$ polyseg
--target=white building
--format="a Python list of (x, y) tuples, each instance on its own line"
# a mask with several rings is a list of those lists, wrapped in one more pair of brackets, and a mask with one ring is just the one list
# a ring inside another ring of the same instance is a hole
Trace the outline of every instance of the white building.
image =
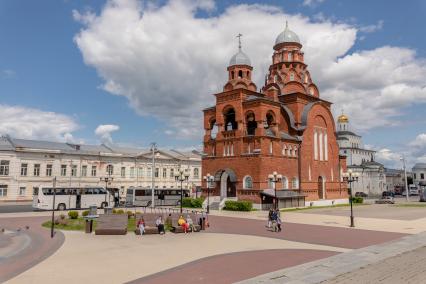
[(340, 155), (346, 155), (347, 169), (360, 174), (358, 182), (352, 183), (352, 190), (354, 193), (359, 192), (364, 192), (370, 196), (381, 195), (382, 192), (386, 190), (386, 177), (384, 171), (384, 167), (382, 164), (375, 161), (375, 151), (367, 149), (365, 149), (362, 141), (362, 137), (350, 131), (349, 120), (346, 115), (343, 114), (338, 117), (337, 129), (336, 133), (340, 151)]
[(155, 166), (153, 171), (152, 160), (152, 152), (148, 149), (127, 148), (103, 145), (86, 145), (18, 139), (7, 136), (0, 136), (0, 201), (23, 201), (32, 199), (33, 188), (43, 186), (52, 186), (53, 177), (57, 177), (57, 186), (106, 186), (100, 179), (106, 177), (112, 177), (113, 181), (107, 187), (112, 188), (119, 188), (121, 197), (125, 195), (125, 190), (131, 186), (140, 186), (146, 188), (151, 188), (152, 182), (152, 172), (154, 172), (154, 188), (180, 188), (180, 183), (176, 182), (174, 175), (180, 167), (188, 171), (190, 176), (188, 181), (183, 182), (183, 188), (195, 189), (201, 185), (201, 155), (197, 152), (182, 152), (174, 150), (167, 150), (157, 149), (155, 156)]
[(426, 189), (426, 163), (416, 163), (412, 169), (413, 177), (413, 181), (415, 185), (419, 186), (420, 189)]

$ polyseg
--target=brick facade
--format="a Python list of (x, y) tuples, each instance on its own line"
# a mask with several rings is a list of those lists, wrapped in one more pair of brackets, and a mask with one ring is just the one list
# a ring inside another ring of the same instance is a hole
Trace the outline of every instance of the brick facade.
[[(268, 175), (275, 171), (284, 176), (283, 181), (277, 184), (277, 190), (296, 190), (306, 195), (306, 200), (339, 199), (347, 197), (346, 184), (340, 182), (342, 173), (346, 168), (346, 162), (344, 157), (339, 156), (339, 149), (336, 140), (334, 119), (331, 110), (331, 103), (320, 98), (319, 90), (313, 82), (304, 62), (304, 55), (301, 50), (302, 46), (299, 42), (278, 42), (274, 47), (273, 62), (265, 79), (265, 85), (260, 92), (256, 92), (256, 87), (251, 80), (253, 68), (246, 64), (239, 65), (237, 61), (226, 69), (230, 72), (222, 93), (215, 94), (216, 100), (215, 106), (204, 110), (204, 151), (206, 155), (202, 161), (203, 176), (208, 174), (216, 176), (211, 191), (212, 196), (233, 197), (242, 200), (250, 200), (261, 204), (261, 191), (273, 187), (268, 180)], [(203, 187), (205, 195), (207, 185), (204, 181)], [(250, 62), (248, 58), (245, 62)]]

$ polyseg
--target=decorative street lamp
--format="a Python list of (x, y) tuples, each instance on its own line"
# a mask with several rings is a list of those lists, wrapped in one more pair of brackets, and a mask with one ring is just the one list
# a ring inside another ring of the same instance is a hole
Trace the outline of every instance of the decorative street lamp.
[(107, 177), (100, 177), (100, 181), (103, 182), (105, 182), (105, 189), (107, 192), (107, 194), (105, 194), (105, 204), (109, 204), (107, 202), (107, 196), (109, 192), (108, 191), (108, 184), (112, 182), (113, 181), (113, 177), (109, 176)]
[(268, 178), (272, 183), (273, 181), (274, 187), (275, 205), (275, 209), (278, 209), (278, 202), (276, 188), (276, 183), (282, 180), (282, 175), (277, 173), (275, 170), (273, 173), (268, 175)]
[(352, 186), (351, 184), (356, 181), (358, 181), (359, 175), (359, 173), (353, 173), (351, 169), (347, 171), (349, 172), (343, 173), (343, 180), (349, 183), (350, 202), (351, 213), (350, 220), (350, 227), (355, 227), (354, 225), (353, 206)]
[(405, 156), (404, 155), (399, 159), (403, 161), (404, 175), (405, 184), (406, 192), (406, 201), (409, 202), (409, 193), (408, 184), (406, 168)]
[(181, 168), (180, 167), (175, 175), (176, 182), (177, 181), (179, 181), (181, 184), (180, 209), (180, 213), (182, 213), (183, 194), (183, 181), (187, 181), (189, 178), (189, 172), (188, 172)]
[(209, 199), (210, 187), (211, 185), (214, 181), (214, 176), (213, 176), (208, 173), (207, 175), (202, 178), (206, 181), (207, 185), (207, 194), (208, 192), (207, 199), (207, 214), (209, 214)]
[(53, 197), (52, 212), (51, 229), (51, 238), (55, 237), (54, 236), (54, 222), (55, 216), (54, 218), (55, 206), (56, 190), (56, 175), (53, 179)]

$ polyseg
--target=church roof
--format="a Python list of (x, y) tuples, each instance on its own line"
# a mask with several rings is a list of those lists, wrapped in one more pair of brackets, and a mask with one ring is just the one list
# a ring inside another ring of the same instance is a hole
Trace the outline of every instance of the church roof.
[(282, 43), (296, 43), (300, 44), (300, 40), (297, 34), (289, 29), (288, 27), (288, 23), (286, 21), (286, 26), (283, 32), (280, 33), (276, 39), (275, 44), (276, 45)]
[(345, 135), (350, 135), (360, 137), (362, 137), (350, 131), (339, 131), (335, 133), (338, 135), (336, 136)]
[(240, 65), (246, 65), (251, 66), (251, 62), (249, 57), (248, 56), (248, 55), (241, 51), (241, 48), (235, 55), (234, 54), (230, 60), (229, 65), (229, 66)]
[(342, 113), (342, 114), (338, 116), (338, 122), (341, 123), (345, 123), (349, 122), (348, 116), (346, 116), (346, 115)]

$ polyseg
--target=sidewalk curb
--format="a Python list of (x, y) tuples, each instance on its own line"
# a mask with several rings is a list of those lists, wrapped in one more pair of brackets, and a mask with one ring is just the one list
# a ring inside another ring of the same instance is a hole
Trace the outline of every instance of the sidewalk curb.
[(280, 283), (297, 284), (309, 284), (320, 283), (346, 273), (353, 271), (370, 264), (376, 263), (388, 258), (426, 246), (426, 231), (418, 234), (407, 236), (400, 239), (382, 244), (367, 247), (351, 251), (327, 258), (280, 270), (255, 277), (237, 283), (242, 284), (249, 284), (270, 283), (276, 284)]

